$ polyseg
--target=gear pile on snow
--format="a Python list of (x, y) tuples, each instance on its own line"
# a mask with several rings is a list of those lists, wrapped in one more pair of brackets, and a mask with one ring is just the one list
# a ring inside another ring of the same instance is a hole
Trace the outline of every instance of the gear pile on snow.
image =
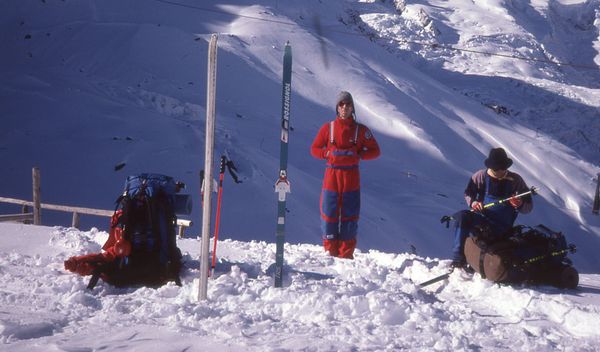
[(532, 227), (522, 226), (515, 226), (510, 237), (493, 241), (486, 228), (477, 228), (472, 237), (466, 239), (464, 251), (468, 264), (484, 278), (495, 282), (508, 283), (517, 283), (548, 284), (563, 288), (573, 288), (577, 287), (579, 280), (578, 272), (572, 267), (572, 263), (566, 254), (576, 252), (573, 244), (567, 245), (565, 237), (562, 233), (553, 231), (543, 225)]
[(189, 214), (191, 210), (190, 196), (175, 194), (185, 185), (174, 181), (172, 177), (156, 174), (141, 174), (128, 177), (125, 184), (125, 191), (117, 200), (116, 210), (112, 217), (109, 238), (103, 246), (103, 252), (73, 257), (64, 262), (65, 269), (85, 276), (92, 275), (88, 288), (93, 288), (99, 279), (119, 287), (139, 285), (154, 287), (162, 285), (169, 281), (174, 281), (180, 286), (181, 252), (176, 244), (176, 214)]

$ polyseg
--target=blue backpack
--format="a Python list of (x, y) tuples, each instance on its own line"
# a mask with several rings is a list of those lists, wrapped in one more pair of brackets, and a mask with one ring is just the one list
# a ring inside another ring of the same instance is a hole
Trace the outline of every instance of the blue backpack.
[[(117, 199), (115, 213), (112, 219), (109, 239), (103, 248), (106, 252), (115, 253), (115, 260), (99, 265), (92, 275), (88, 288), (93, 288), (100, 277), (108, 283), (119, 287), (137, 285), (142, 285), (152, 287), (158, 287), (169, 281), (173, 281), (180, 286), (181, 253), (176, 243), (176, 212), (189, 214), (191, 206), (188, 196), (176, 194), (184, 185), (165, 175), (144, 173), (126, 178), (124, 193)], [(185, 207), (182, 211), (180, 204), (183, 198)]]

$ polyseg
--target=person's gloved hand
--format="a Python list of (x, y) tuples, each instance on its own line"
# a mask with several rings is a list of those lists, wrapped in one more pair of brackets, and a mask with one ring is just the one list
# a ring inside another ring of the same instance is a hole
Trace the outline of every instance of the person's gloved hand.
[(360, 157), (360, 152), (359, 148), (355, 145), (352, 145), (351, 147), (344, 149), (338, 149), (341, 153), (342, 151), (343, 156), (350, 157)]
[(509, 199), (510, 206), (511, 205), (513, 208), (518, 209), (523, 204), (523, 200), (519, 197), (513, 197)]
[(481, 202), (477, 201), (473, 201), (471, 205), (471, 207), (474, 211), (481, 212), (483, 209), (483, 204)]

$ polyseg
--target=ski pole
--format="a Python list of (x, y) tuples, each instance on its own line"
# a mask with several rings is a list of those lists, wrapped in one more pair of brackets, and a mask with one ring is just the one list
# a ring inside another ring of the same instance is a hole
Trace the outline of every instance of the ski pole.
[[(519, 194), (500, 200), (483, 205), (483, 209), (488, 208), (493, 206), (502, 204), (513, 199), (520, 198), (530, 194), (533, 195), (537, 194), (537, 190), (535, 187), (531, 187), (529, 191)], [(475, 211), (472, 208), (471, 211)]]
[(533, 257), (522, 262), (520, 265), (525, 265), (530, 264), (550, 257), (559, 256), (568, 253), (568, 252), (575, 253), (576, 249), (576, 247), (574, 244), (570, 244), (567, 248), (560, 250), (548, 253), (544, 255)]
[(213, 243), (213, 253), (211, 267), (211, 274), (210, 276), (214, 278), (214, 273), (216, 265), (216, 252), (218, 239), (220, 220), (221, 203), (222, 195), (223, 183), (224, 175), (226, 164), (226, 160), (227, 160), (225, 156), (221, 156), (221, 159), (219, 175), (219, 182), (217, 198), (217, 207), (215, 225), (215, 231)]
[(435, 283), (446, 279), (450, 276), (453, 271), (452, 268), (450, 271), (446, 273), (431, 279), (425, 282), (418, 284), (419, 287), (425, 287)]
[(597, 176), (597, 185), (594, 200), (592, 211), (593, 214), (598, 215), (599, 215), (600, 211), (600, 173), (598, 173)]
[[(483, 205), (483, 209), (484, 209), (497, 205), (502, 204), (512, 199), (519, 198), (523, 197), (527, 195), (537, 195), (537, 188), (535, 187), (531, 187), (530, 190), (519, 194), (514, 195), (510, 197), (493, 202)], [(453, 216), (444, 215), (440, 220), (441, 223), (446, 223), (446, 227), (449, 227), (449, 222), (455, 219), (454, 218)], [(473, 209), (469, 209), (470, 212), (475, 212), (475, 210)]]

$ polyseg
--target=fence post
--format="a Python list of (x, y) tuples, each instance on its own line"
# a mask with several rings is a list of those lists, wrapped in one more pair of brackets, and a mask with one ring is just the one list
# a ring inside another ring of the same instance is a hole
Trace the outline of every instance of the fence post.
[[(29, 206), (25, 205), (23, 205), (22, 208), (22, 213), (25, 214), (30, 213), (29, 208)], [(30, 220), (24, 220), (23, 223), (26, 224), (30, 224), (33, 222)]]
[(79, 229), (80, 223), (80, 217), (78, 212), (73, 212), (72, 223), (72, 227), (78, 229)]
[(40, 177), (40, 171), (38, 167), (32, 168), (33, 190), (33, 221), (34, 225), (41, 225), (41, 200)]

